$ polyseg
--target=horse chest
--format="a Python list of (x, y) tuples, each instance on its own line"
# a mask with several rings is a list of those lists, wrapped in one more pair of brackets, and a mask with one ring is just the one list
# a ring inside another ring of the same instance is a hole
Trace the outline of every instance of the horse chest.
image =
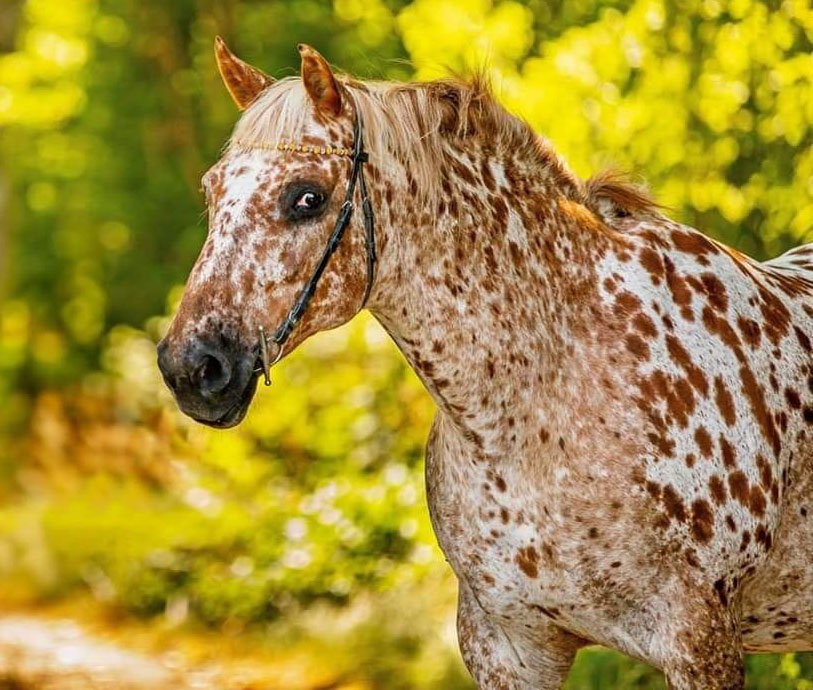
[[(515, 617), (535, 605), (551, 604), (561, 580), (559, 574), (543, 567), (541, 561), (542, 538), (532, 516), (532, 507), (530, 499), (524, 509), (511, 496), (495, 497), (491, 501), (483, 498), (472, 483), (437, 487), (430, 491), (430, 509), (439, 543), (456, 574), (468, 583), (483, 608), (490, 612)], [(481, 490), (486, 482), (478, 482)]]
[(574, 570), (564, 562), (551, 563), (549, 544), (562, 537), (562, 528), (552, 516), (544, 514), (539, 508), (545, 504), (544, 488), (529, 482), (517, 488), (508, 487), (503, 477), (491, 468), (467, 460), (462, 462), (465, 451), (433, 431), (427, 463), (427, 491), (430, 512), (438, 541), (456, 575), (467, 583), (486, 612), (517, 622), (540, 619), (540, 612), (555, 611), (560, 604), (581, 602), (583, 589)]
[[(480, 607), (506, 631), (520, 634), (547, 626), (552, 622), (586, 638), (610, 640), (607, 623), (626, 611), (618, 611), (615, 599), (602, 585), (597, 586), (594, 567), (584, 567), (576, 554), (594, 549), (590, 538), (581, 534), (568, 522), (562, 523), (560, 513), (547, 515), (538, 507), (550, 502), (544, 487), (528, 483), (515, 491), (507, 488), (501, 492), (493, 474), (469, 464), (471, 469), (463, 474), (445, 475), (434, 464), (437, 457), (428, 465), (428, 494), (430, 511), (439, 543), (456, 575), (473, 594)], [(566, 504), (559, 503), (559, 510), (566, 509)]]

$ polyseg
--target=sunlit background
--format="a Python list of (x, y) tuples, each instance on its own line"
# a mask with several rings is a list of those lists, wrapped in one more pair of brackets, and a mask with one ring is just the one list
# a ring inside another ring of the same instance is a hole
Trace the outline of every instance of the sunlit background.
[[(813, 12), (808, 1), (694, 0), (240, 0), (0, 0), (0, 617), (0, 688), (448, 689), (473, 687), (459, 660), (454, 629), (454, 583), (430, 532), (423, 488), (423, 449), (434, 406), (376, 322), (366, 317), (313, 339), (280, 366), (272, 389), (262, 389), (247, 421), (233, 432), (209, 432), (180, 417), (158, 378), (154, 351), (206, 232), (199, 178), (215, 160), (238, 114), (216, 74), (212, 38), (221, 33), (240, 56), (278, 77), (297, 73), (296, 42), (312, 43), (337, 67), (363, 78), (428, 79), (485, 68), (504, 104), (547, 136), (581, 176), (613, 164), (645, 178), (671, 215), (761, 259), (813, 238), (813, 56)], [(603, 649), (580, 653), (569, 688), (663, 688), (660, 674)], [(813, 689), (813, 658), (800, 654), (749, 659), (749, 688)]]

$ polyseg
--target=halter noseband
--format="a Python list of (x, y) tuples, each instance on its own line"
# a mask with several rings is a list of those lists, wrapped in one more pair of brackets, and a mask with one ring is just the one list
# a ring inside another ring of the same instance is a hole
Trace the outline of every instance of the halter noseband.
[[(337, 250), (354, 211), (354, 195), (357, 182), (360, 190), (367, 252), (367, 282), (360, 309), (364, 307), (370, 294), (375, 275), (376, 255), (373, 208), (369, 198), (362, 164), (368, 161), (368, 155), (364, 149), (362, 119), (357, 105), (354, 116), (354, 140), (352, 152), (352, 168), (344, 200), (331, 235), (325, 248), (310, 278), (301, 290), (293, 305), (274, 333), (269, 336), (263, 326), (259, 326), (259, 335), (261, 366), (254, 372), (263, 372), (265, 386), (271, 385), (270, 368), (281, 359), (285, 343), (306, 312), (308, 305), (316, 290), (320, 279), (331, 257)], [(269, 357), (269, 340), (279, 347), (273, 360)]]

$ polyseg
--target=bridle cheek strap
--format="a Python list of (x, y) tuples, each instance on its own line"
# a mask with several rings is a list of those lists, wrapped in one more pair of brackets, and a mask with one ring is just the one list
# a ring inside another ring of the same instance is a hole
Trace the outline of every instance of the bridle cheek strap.
[[(344, 200), (330, 237), (309, 280), (305, 283), (293, 305), (275, 332), (269, 336), (263, 326), (259, 326), (260, 355), (261, 365), (257, 372), (263, 372), (265, 386), (271, 385), (270, 368), (281, 359), (285, 343), (303, 317), (331, 258), (338, 248), (353, 215), (355, 190), (357, 183), (360, 191), (367, 256), (367, 281), (362, 301), (359, 310), (363, 309), (370, 295), (375, 275), (377, 258), (375, 242), (374, 215), (364, 175), (363, 164), (369, 160), (364, 147), (361, 115), (356, 105), (354, 121), (354, 140), (351, 172)], [(269, 354), (269, 341), (277, 345), (277, 351), (272, 361)]]

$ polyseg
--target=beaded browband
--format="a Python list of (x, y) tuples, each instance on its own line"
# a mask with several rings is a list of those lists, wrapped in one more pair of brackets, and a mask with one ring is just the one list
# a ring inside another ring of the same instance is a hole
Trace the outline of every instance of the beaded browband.
[(293, 151), (305, 153), (311, 153), (323, 155), (346, 156), (353, 156), (353, 148), (342, 148), (336, 147), (299, 144), (280, 142), (276, 144), (233, 138), (232, 142), (238, 146), (245, 148), (257, 148), (265, 150)]

